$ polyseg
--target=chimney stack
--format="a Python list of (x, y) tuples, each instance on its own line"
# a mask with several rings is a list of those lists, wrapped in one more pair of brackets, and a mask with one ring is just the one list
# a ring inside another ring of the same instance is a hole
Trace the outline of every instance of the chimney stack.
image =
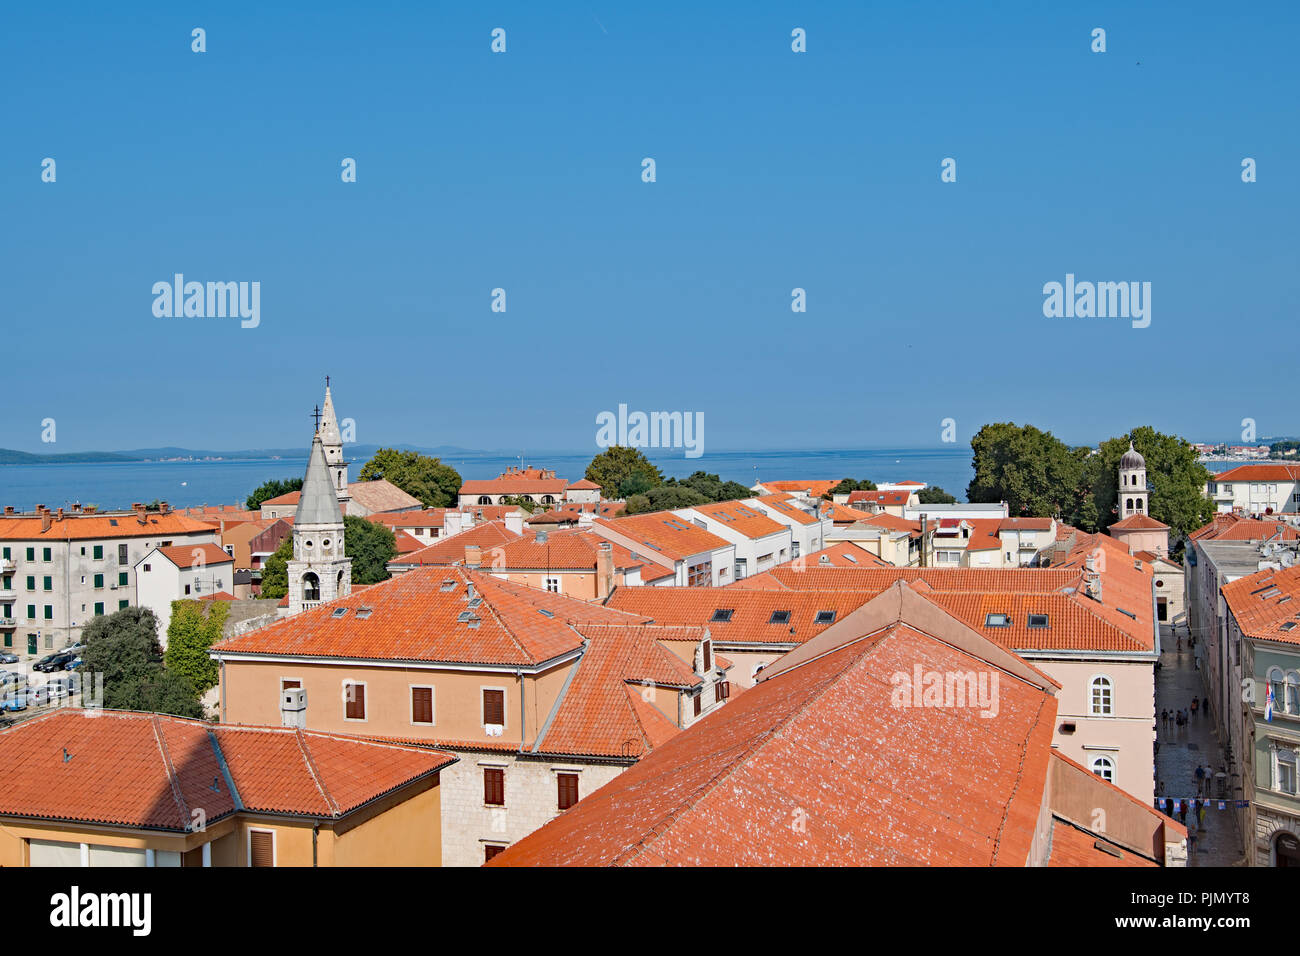
[(465, 563), (467, 567), (477, 569), (481, 564), (481, 556), (482, 554), (481, 547), (477, 545), (465, 545)]
[(10, 505), (4, 507), (4, 515), (13, 515), (15, 512), (14, 506)]
[(57, 515), (56, 520), (61, 522), (64, 518), (64, 510), (61, 506), (57, 511)]
[(41, 516), (42, 532), (46, 532), (49, 531), (52, 525), (52, 518), (48, 511), (42, 511)]
[(596, 556), (596, 597), (602, 600), (610, 595), (614, 585), (614, 574), (611, 542), (603, 541), (598, 544)]
[(524, 528), (524, 515), (522, 511), (514, 511), (505, 515), (505, 525), (507, 530), (512, 533), (518, 535), (522, 535)]
[(536, 537), (536, 544), (543, 545), (547, 544), (548, 538), (548, 532), (545, 530), (538, 530)]
[(142, 503), (135, 503), (133, 506), (137, 520), (141, 524), (147, 524), (146, 511), (146, 506)]

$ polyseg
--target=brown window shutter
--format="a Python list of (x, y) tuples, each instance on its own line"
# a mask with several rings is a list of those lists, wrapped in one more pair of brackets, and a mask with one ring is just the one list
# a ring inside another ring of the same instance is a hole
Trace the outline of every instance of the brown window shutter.
[(254, 830), (250, 832), (250, 867), (273, 867), (274, 863), (273, 842), (273, 833), (269, 831)]
[(350, 719), (360, 720), (365, 719), (365, 688), (363, 684), (349, 684), (349, 693), (346, 705), (346, 716)]
[(504, 806), (505, 802), (504, 793), (504, 770), (499, 768), (484, 768), (484, 803), (491, 806)]
[(506, 848), (499, 846), (489, 845), (485, 845), (485, 862), (491, 861), (494, 857), (502, 852)]
[(710, 642), (703, 642), (703, 669), (706, 673), (712, 667), (711, 653), (711, 647)]
[(725, 700), (729, 698), (729, 682), (725, 681), (720, 681), (717, 685), (718, 692), (717, 697), (718, 700)]
[(693, 698), (693, 710), (694, 716), (699, 716), (701, 712), (701, 708), (702, 694), (696, 694)]
[(432, 688), (412, 688), (412, 719), (414, 723), (433, 723), (433, 711)]
[(558, 798), (558, 808), (562, 811), (570, 808), (578, 802), (578, 774), (560, 773), (557, 776)]
[(498, 690), (483, 690), (483, 711), (485, 724), (493, 724), (504, 725), (504, 691)]
[(282, 681), (282, 690), (287, 689), (300, 688), (301, 684), (300, 680), (286, 679)]

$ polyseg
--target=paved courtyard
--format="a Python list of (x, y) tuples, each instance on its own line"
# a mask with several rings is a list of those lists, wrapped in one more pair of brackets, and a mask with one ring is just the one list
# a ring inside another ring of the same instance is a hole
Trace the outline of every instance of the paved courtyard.
[[(1208, 692), (1186, 644), (1186, 632), (1182, 630), (1183, 648), (1179, 652), (1176, 639), (1168, 627), (1162, 627), (1161, 669), (1157, 672), (1155, 710), (1157, 717), (1159, 749), (1156, 759), (1157, 775), (1157, 796), (1185, 799), (1198, 797), (1195, 767), (1209, 764), (1216, 772), (1226, 763), (1211, 718), (1200, 713), (1179, 729), (1171, 719), (1168, 730), (1158, 718), (1162, 709), (1188, 709), (1193, 697), (1206, 697)], [(1165, 811), (1186, 824), (1195, 841), (1190, 846), (1188, 865), (1197, 867), (1246, 866), (1235, 811), (1217, 809), (1217, 802), (1205, 810), (1203, 825), (1199, 828), (1192, 812), (1188, 812), (1184, 821), (1167, 806)]]

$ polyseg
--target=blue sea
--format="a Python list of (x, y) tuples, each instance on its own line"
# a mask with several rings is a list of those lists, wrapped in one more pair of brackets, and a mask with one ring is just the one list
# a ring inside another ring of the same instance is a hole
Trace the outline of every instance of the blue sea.
[[(233, 461), (184, 461), (121, 463), (71, 463), (0, 466), (0, 504), (30, 511), (38, 502), (52, 508), (65, 507), (74, 502), (97, 505), (101, 509), (129, 506), (132, 502), (168, 501), (173, 507), (242, 503), (265, 480), (303, 476), (307, 464), (304, 458)], [(751, 486), (758, 480), (864, 478), (876, 481), (916, 480), (939, 486), (962, 501), (973, 474), (969, 447), (957, 445), (938, 449), (887, 449), (820, 451), (719, 452), (688, 460), (680, 454), (649, 457), (666, 476), (683, 478), (700, 469)], [(466, 479), (491, 479), (519, 461), (517, 457), (482, 454), (443, 458)], [(590, 452), (530, 456), (527, 465), (553, 469), (559, 478), (581, 479), (592, 456)], [(364, 462), (356, 460), (349, 471), (354, 481)]]

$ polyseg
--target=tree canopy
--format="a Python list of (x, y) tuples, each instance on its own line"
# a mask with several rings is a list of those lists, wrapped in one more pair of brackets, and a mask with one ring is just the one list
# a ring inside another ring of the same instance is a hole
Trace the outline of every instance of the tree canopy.
[(303, 477), (295, 478), (272, 479), (264, 482), (251, 493), (246, 500), (246, 508), (251, 511), (260, 509), (262, 502), (295, 491), (300, 491), (303, 485)]
[(351, 583), (355, 585), (369, 585), (388, 579), (391, 575), (386, 565), (397, 555), (396, 539), (393, 531), (385, 525), (356, 516), (345, 516), (344, 552), (346, 556), (352, 559), (351, 570)]
[(932, 486), (921, 489), (918, 493), (918, 501), (922, 504), (952, 504), (956, 503), (956, 498), (952, 495), (946, 492), (940, 486)]
[(1181, 437), (1163, 434), (1148, 426), (1140, 426), (1127, 435), (1110, 439), (1102, 443), (1098, 453), (1086, 458), (1083, 470), (1083, 482), (1094, 502), (1098, 516), (1095, 530), (1104, 530), (1118, 520), (1118, 463), (1132, 441), (1133, 447), (1145, 458), (1150, 516), (1170, 526), (1172, 538), (1179, 538), (1209, 522), (1215, 512), (1215, 504), (1202, 493), (1212, 474), (1199, 461), (1197, 448)]
[(663, 483), (663, 477), (659, 469), (651, 463), (640, 450), (625, 446), (614, 445), (594, 457), (586, 469), (585, 478), (601, 486), (603, 495), (608, 498), (629, 496), (642, 494)]
[[(274, 553), (268, 557), (263, 565), (261, 579), (259, 597), (279, 599), (288, 594), (287, 563), (293, 556), (293, 538), (291, 534), (286, 536)], [(345, 537), (345, 551), (347, 546)]]
[(463, 483), (460, 474), (452, 467), (444, 464), (437, 458), (420, 454), (414, 451), (382, 448), (360, 469), (359, 480), (366, 481), (382, 478), (421, 501), (426, 508), (450, 507), (458, 502), (459, 490)]
[(229, 603), (224, 601), (177, 600), (172, 602), (172, 614), (168, 629), (168, 642), (163, 661), (168, 671), (187, 678), (200, 696), (218, 683), (218, 664), (207, 655), (211, 645), (222, 638), (222, 630), (229, 613)]
[(845, 479), (821, 496), (825, 500), (832, 500), (835, 494), (847, 494), (859, 490), (872, 491), (877, 490), (876, 484), (870, 480), (866, 479), (857, 480), (853, 479)]
[(103, 706), (107, 708), (144, 711), (190, 717), (203, 717), (203, 711), (196, 688), (188, 677), (164, 668), (162, 649), (157, 636), (157, 619), (151, 610), (130, 606), (111, 615), (97, 616), (83, 629), (80, 673), (88, 680), (94, 675), (103, 675)]
[(972, 503), (1007, 502), (1010, 516), (1048, 516), (1074, 513), (1077, 507), (1081, 486), (1081, 470), (1085, 449), (1071, 449), (1049, 432), (1042, 431), (1031, 425), (1020, 427), (1012, 423), (985, 424), (971, 439), (975, 475), (967, 488), (967, 500)]

